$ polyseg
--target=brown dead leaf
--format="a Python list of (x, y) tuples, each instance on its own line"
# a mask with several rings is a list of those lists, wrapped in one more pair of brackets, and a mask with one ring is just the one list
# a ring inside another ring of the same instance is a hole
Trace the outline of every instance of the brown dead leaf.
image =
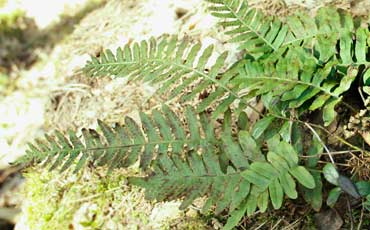
[(366, 143), (370, 146), (370, 132), (361, 132), (361, 135)]

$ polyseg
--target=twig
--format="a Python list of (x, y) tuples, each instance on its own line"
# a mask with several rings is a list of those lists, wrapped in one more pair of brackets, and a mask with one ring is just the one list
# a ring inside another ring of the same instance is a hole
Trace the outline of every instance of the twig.
[(354, 228), (354, 223), (352, 211), (351, 206), (347, 195), (346, 197), (347, 205), (349, 213), (350, 219), (351, 228), (349, 229), (353, 230)]
[(257, 230), (261, 228), (265, 225), (267, 221), (266, 221), (261, 224), (256, 228), (254, 229)]
[(20, 171), (21, 169), (21, 167), (19, 166), (15, 167), (11, 167), (3, 171), (0, 170), (0, 183), (2, 183), (6, 180), (8, 176), (12, 175), (12, 174)]
[(317, 133), (309, 124), (305, 122), (304, 124), (308, 127), (319, 141), (322, 145), (326, 151), (332, 163), (335, 165), (335, 162), (333, 157), (332, 156), (330, 151), (323, 141), (322, 141), (320, 137)]
[(303, 218), (304, 217), (301, 217), (299, 218), (292, 223), (291, 223), (287, 226), (281, 229), (285, 230), (289, 230), (296, 229), (294, 228), (296, 224), (300, 222)]
[(364, 209), (364, 205), (362, 205), (360, 218), (359, 223), (357, 229), (357, 230), (361, 230), (362, 223), (363, 221)]
[(280, 222), (284, 219), (279, 219), (276, 223), (271, 229), (272, 230), (274, 230), (279, 226)]
[(201, 211), (202, 209), (201, 208), (196, 206), (197, 205), (192, 204), (188, 207), (190, 208), (197, 211)]
[[(357, 156), (352, 153), (355, 152), (361, 152), (363, 151), (355, 150), (345, 150), (341, 151), (338, 151), (330, 152), (330, 155), (340, 155), (349, 153), (357, 158), (358, 158)], [(328, 153), (322, 152), (324, 153), (315, 154), (317, 155), (305, 156), (299, 156), (302, 158), (313, 158), (318, 156), (329, 155)]]
[[(336, 166), (340, 166), (349, 167), (349, 164), (340, 163), (336, 163)], [(324, 161), (318, 161), (318, 163), (325, 164), (329, 163), (330, 162)]]

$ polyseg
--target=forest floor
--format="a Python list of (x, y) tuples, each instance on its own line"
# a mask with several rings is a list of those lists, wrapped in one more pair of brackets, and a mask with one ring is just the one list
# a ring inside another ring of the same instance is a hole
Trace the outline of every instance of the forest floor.
[[(196, 206), (187, 211), (178, 211), (179, 202), (171, 202), (156, 204), (146, 201), (142, 190), (127, 186), (125, 178), (130, 174), (138, 173), (135, 168), (124, 171), (120, 170), (108, 178), (104, 176), (104, 169), (95, 170), (87, 169), (75, 176), (68, 172), (56, 178), (56, 173), (37, 168), (27, 171), (22, 177), (16, 168), (10, 167), (9, 163), (25, 153), (26, 143), (56, 128), (62, 130), (88, 128), (97, 128), (96, 120), (100, 119), (109, 123), (122, 122), (126, 115), (138, 119), (138, 111), (148, 110), (161, 104), (162, 99), (154, 94), (156, 88), (143, 84), (127, 84), (124, 78), (112, 78), (92, 79), (87, 77), (80, 70), (91, 55), (96, 57), (104, 48), (114, 50), (129, 42), (137, 41), (166, 34), (177, 34), (188, 37), (193, 41), (200, 41), (204, 44), (215, 44), (217, 53), (227, 50), (232, 54), (228, 60), (230, 64), (238, 58), (239, 53), (235, 45), (225, 44), (226, 38), (216, 24), (217, 20), (208, 14), (204, 3), (197, 0), (109, 0), (73, 0), (66, 8), (63, 1), (48, 6), (54, 17), (42, 18), (34, 5), (26, 4), (19, 10), (16, 6), (13, 12), (15, 16), (7, 16), (7, 20), (18, 25), (15, 34), (5, 34), (0, 47), (0, 217), (16, 224), (16, 229), (95, 229), (99, 226), (104, 229), (219, 229), (225, 219), (209, 215), (199, 215)], [(287, 203), (281, 210), (244, 220), (240, 228), (251, 229), (312, 229), (315, 223), (313, 212), (302, 203), (296, 202)], [(293, 13), (298, 9), (305, 9), (313, 13), (323, 4), (333, 4), (360, 16), (368, 14), (370, 7), (368, 1), (352, 1), (348, 0), (334, 1), (315, 1), (283, 0), (260, 1), (254, 0), (249, 3), (268, 14), (282, 16)], [(346, 222), (348, 217), (342, 217)], [(0, 19), (4, 13), (0, 12)], [(362, 213), (353, 213), (358, 216)]]

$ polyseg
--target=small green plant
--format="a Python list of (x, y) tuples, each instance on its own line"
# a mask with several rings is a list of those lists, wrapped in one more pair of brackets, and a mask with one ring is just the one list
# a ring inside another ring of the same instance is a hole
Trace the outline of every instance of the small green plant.
[(359, 181), (354, 184), (345, 176), (339, 174), (333, 164), (327, 164), (323, 169), (324, 176), (328, 182), (336, 186), (336, 187), (330, 190), (328, 197), (326, 202), (328, 206), (333, 207), (340, 197), (341, 193), (345, 192), (353, 197), (357, 198), (364, 197), (364, 208), (370, 211), (369, 201), (370, 203), (370, 181)]
[[(239, 223), (243, 216), (254, 214), (257, 209), (264, 213), (271, 203), (273, 209), (280, 209), (285, 198), (296, 199), (300, 191), (315, 210), (319, 210), (323, 202), (323, 183), (318, 162), (323, 153), (323, 149), (328, 150), (323, 137), (329, 133), (347, 150), (354, 150), (369, 154), (368, 147), (360, 148), (336, 134), (331, 134), (327, 127), (337, 118), (337, 108), (341, 107), (350, 114), (356, 112), (358, 108), (346, 102), (344, 97), (352, 92), (351, 86), (357, 84), (362, 95), (370, 94), (370, 69), (369, 52), (370, 38), (369, 25), (364, 26), (345, 12), (330, 8), (320, 9), (314, 18), (302, 13), (283, 19), (266, 17), (242, 0), (207, 0), (211, 14), (221, 19), (220, 25), (231, 38), (230, 42), (237, 42), (245, 53), (245, 57), (230, 66), (225, 66), (226, 52), (220, 55), (211, 68), (207, 65), (214, 54), (212, 45), (203, 50), (201, 44), (191, 44), (188, 40), (170, 36), (154, 38), (117, 49), (115, 55), (110, 49), (101, 54), (99, 58), (93, 57), (84, 68), (84, 72), (93, 77), (109, 76), (126, 77), (131, 81), (141, 81), (159, 85), (158, 93), (164, 94), (169, 99), (177, 98), (182, 103), (193, 101), (194, 107), (185, 106), (184, 112), (176, 113), (164, 104), (162, 109), (140, 114), (140, 123), (127, 117), (124, 124), (109, 125), (99, 120), (99, 131), (83, 129), (81, 139), (74, 132), (64, 133), (56, 132), (30, 145), (26, 155), (16, 163), (51, 163), (51, 169), (59, 168), (63, 171), (74, 165), (76, 173), (90, 162), (95, 166), (107, 166), (109, 172), (116, 168), (127, 167), (139, 161), (140, 167), (147, 176), (130, 178), (129, 183), (145, 188), (147, 198), (159, 201), (183, 198), (180, 208), (186, 208), (198, 197), (208, 197), (202, 208), (204, 212), (211, 209), (217, 214), (227, 211), (230, 216), (224, 228), (231, 229)], [(249, 124), (248, 115), (244, 112), (249, 107), (261, 116), (255, 124)], [(259, 112), (249, 101), (257, 97), (264, 103), (265, 111)], [(313, 122), (312, 118), (313, 110), (322, 114), (322, 121)], [(204, 92), (208, 95), (200, 100), (198, 95)]]

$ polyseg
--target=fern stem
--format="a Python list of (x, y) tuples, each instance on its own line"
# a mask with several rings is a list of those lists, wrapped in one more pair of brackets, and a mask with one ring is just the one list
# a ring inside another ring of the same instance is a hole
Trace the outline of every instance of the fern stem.
[(88, 148), (84, 148), (64, 149), (60, 149), (52, 151), (51, 150), (48, 154), (46, 151), (45, 155), (52, 155), (49, 153), (60, 153), (58, 154), (68, 153), (72, 151), (86, 152), (93, 151), (105, 150), (114, 149), (118, 149), (135, 147), (140, 146), (154, 145), (167, 144), (174, 144), (178, 143), (185, 144), (194, 144), (195, 141), (191, 140), (175, 140), (171, 141), (157, 141), (142, 143), (125, 145), (121, 145), (111, 146), (112, 145), (102, 147)]

